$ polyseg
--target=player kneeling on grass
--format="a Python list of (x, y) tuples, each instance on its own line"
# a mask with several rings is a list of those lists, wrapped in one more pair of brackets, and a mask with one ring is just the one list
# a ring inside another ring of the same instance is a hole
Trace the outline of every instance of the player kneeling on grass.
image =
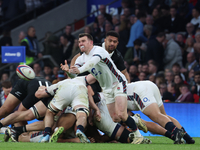
[(128, 102), (128, 109), (131, 110), (135, 110), (135, 108), (139, 108), (140, 112), (141, 111), (153, 121), (157, 123), (161, 126), (167, 130), (165, 134), (165, 136), (175, 141), (174, 144), (181, 144), (182, 142), (181, 140), (183, 137), (187, 144), (194, 144), (195, 142), (186, 132), (185, 130), (176, 119), (166, 114), (164, 107), (158, 87), (152, 82), (150, 81), (139, 81), (137, 82), (131, 83), (127, 85), (127, 93), (129, 101)]
[(88, 104), (89, 106), (87, 91), (85, 80), (85, 77), (79, 77), (72, 79), (68, 79), (61, 81), (58, 83), (48, 87), (39, 87), (38, 91), (35, 93), (36, 97), (40, 98), (44, 97), (48, 97), (49, 95), (54, 96), (54, 97), (48, 106), (48, 110), (46, 111), (45, 120), (44, 118), (45, 126), (45, 132), (43, 136), (40, 140), (39, 142), (49, 142), (51, 131), (51, 129), (53, 125), (53, 116), (55, 116), (58, 112), (62, 110), (68, 106), (71, 105), (73, 109), (77, 112), (76, 117), (77, 121), (76, 123), (77, 127), (76, 136), (82, 141), (80, 142), (86, 143), (90, 142), (87, 138), (84, 133), (83, 133), (87, 123), (87, 116), (89, 115)]

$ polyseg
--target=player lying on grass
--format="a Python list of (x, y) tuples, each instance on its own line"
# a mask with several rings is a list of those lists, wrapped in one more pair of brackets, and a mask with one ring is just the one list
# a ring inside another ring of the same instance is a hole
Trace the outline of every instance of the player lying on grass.
[[(116, 140), (123, 143), (130, 143), (132, 142), (134, 138), (134, 134), (133, 134), (128, 130), (124, 127), (117, 123), (114, 123), (112, 119), (109, 114), (105, 101), (103, 94), (99, 95), (100, 100), (97, 105), (100, 110), (101, 114), (101, 121), (97, 120), (98, 118), (94, 115), (93, 117), (94, 121), (94, 125), (96, 126), (108, 136), (100, 136), (97, 130), (97, 128), (94, 128), (88, 127), (86, 131), (86, 135), (90, 135), (96, 142), (107, 142), (112, 140)], [(59, 128), (58, 130), (54, 132), (54, 133), (50, 139), (50, 142), (80, 142), (80, 140), (76, 137), (74, 129), (75, 122), (76, 120), (75, 113), (71, 107), (71, 110), (68, 106), (68, 109), (66, 109), (65, 113), (61, 115), (56, 124)], [(26, 142), (30, 142), (28, 141), (34, 142), (38, 142), (42, 136), (42, 132), (34, 133), (35, 134), (29, 133), (23, 134), (19, 137), (19, 141)], [(145, 138), (144, 143), (151, 143), (151, 141), (150, 140)], [(60, 133), (61, 135), (59, 138)]]
[(194, 144), (195, 142), (187, 133), (185, 130), (176, 119), (166, 114), (164, 107), (158, 87), (152, 82), (150, 81), (137, 81), (139, 82), (134, 82), (127, 85), (128, 103), (128, 109), (130, 110), (134, 110), (138, 109), (146, 115), (153, 121), (157, 123), (168, 131), (165, 134), (165, 136), (170, 138), (175, 141), (174, 144), (180, 144), (182, 143), (181, 138), (183, 137), (187, 144)]
[(78, 136), (81, 141), (82, 142), (86, 143), (90, 142), (87, 138), (83, 133), (87, 124), (87, 117), (89, 114), (89, 109), (88, 111), (89, 104), (88, 100), (87, 89), (85, 79), (85, 77), (79, 77), (72, 79), (68, 79), (58, 82), (58, 83), (48, 87), (44, 87), (44, 86), (39, 88), (35, 95), (38, 98), (48, 97), (49, 95), (54, 96), (54, 97), (48, 106), (48, 110), (46, 111), (45, 120), (44, 118), (45, 126), (45, 133), (43, 137), (41, 138), (39, 142), (48, 142), (50, 137), (51, 131), (53, 124), (54, 123), (53, 118), (57, 113), (65, 108), (70, 105), (71, 105), (73, 109), (77, 112), (76, 117), (77, 121), (76, 123), (77, 127), (76, 136)]
[[(14, 87), (8, 96), (5, 102), (0, 109), (0, 119), (7, 116), (8, 115), (20, 104), (18, 111), (23, 111), (27, 110), (39, 101), (41, 100), (35, 97), (35, 93), (37, 90), (39, 86), (43, 85), (47, 86), (52, 84), (51, 83), (43, 78), (37, 77), (36, 78), (30, 81), (22, 80), (24, 79), (19, 79)], [(4, 124), (0, 123), (0, 128), (4, 126), (2, 125)], [(19, 114), (20, 114), (20, 112), (16, 112)]]

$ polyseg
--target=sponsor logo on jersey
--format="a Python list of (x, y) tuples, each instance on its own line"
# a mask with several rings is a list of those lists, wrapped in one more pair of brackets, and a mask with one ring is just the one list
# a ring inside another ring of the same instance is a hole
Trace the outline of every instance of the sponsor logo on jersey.
[(120, 90), (120, 87), (117, 87), (117, 90)]
[(143, 100), (145, 102), (150, 101), (146, 96)]
[(20, 92), (19, 91), (15, 92), (16, 95), (19, 96), (23, 93)]

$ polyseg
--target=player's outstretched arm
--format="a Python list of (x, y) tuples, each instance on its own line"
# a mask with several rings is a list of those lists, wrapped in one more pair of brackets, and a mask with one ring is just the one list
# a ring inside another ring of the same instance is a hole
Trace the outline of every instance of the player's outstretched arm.
[[(73, 69), (69, 69), (69, 67), (67, 63), (67, 60), (65, 60), (65, 64), (63, 66), (62, 62), (60, 65), (61, 67), (60, 68), (67, 73), (68, 77), (73, 78), (77, 76), (73, 71)], [(77, 74), (78, 74), (78, 73), (77, 72)]]
[(35, 93), (35, 97), (37, 97), (39, 99), (51, 96), (46, 92), (46, 87), (44, 86), (40, 86), (36, 92)]

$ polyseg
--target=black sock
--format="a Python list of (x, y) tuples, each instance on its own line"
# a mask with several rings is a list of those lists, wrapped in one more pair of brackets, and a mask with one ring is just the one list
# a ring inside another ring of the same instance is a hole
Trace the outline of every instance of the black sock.
[(187, 143), (189, 144), (194, 142), (191, 142), (192, 139), (192, 137), (190, 137), (190, 135), (186, 132), (184, 128), (183, 127), (181, 128), (184, 132), (185, 133), (183, 137), (186, 142)]
[(175, 136), (178, 130), (178, 128), (172, 123), (174, 122), (169, 122), (165, 125), (165, 129), (169, 131), (171, 134), (171, 139), (175, 139)]
[(163, 135), (173, 140), (175, 139), (173, 135), (173, 139), (170, 132), (168, 131), (166, 131), (165, 135)]
[(84, 132), (84, 127), (82, 125), (78, 125), (77, 128), (78, 129), (83, 132)]
[(23, 132), (27, 132), (25, 124), (24, 126), (17, 127), (13, 127), (14, 131), (15, 130), (20, 134), (25, 133)]
[(45, 132), (43, 136), (50, 135), (51, 133), (51, 127), (46, 127), (45, 130)]
[(134, 120), (134, 119), (129, 116), (128, 116), (127, 120), (123, 123), (127, 123), (125, 124), (134, 131), (138, 130), (137, 129), (137, 126)]
[(0, 121), (0, 128), (2, 128), (4, 126)]

